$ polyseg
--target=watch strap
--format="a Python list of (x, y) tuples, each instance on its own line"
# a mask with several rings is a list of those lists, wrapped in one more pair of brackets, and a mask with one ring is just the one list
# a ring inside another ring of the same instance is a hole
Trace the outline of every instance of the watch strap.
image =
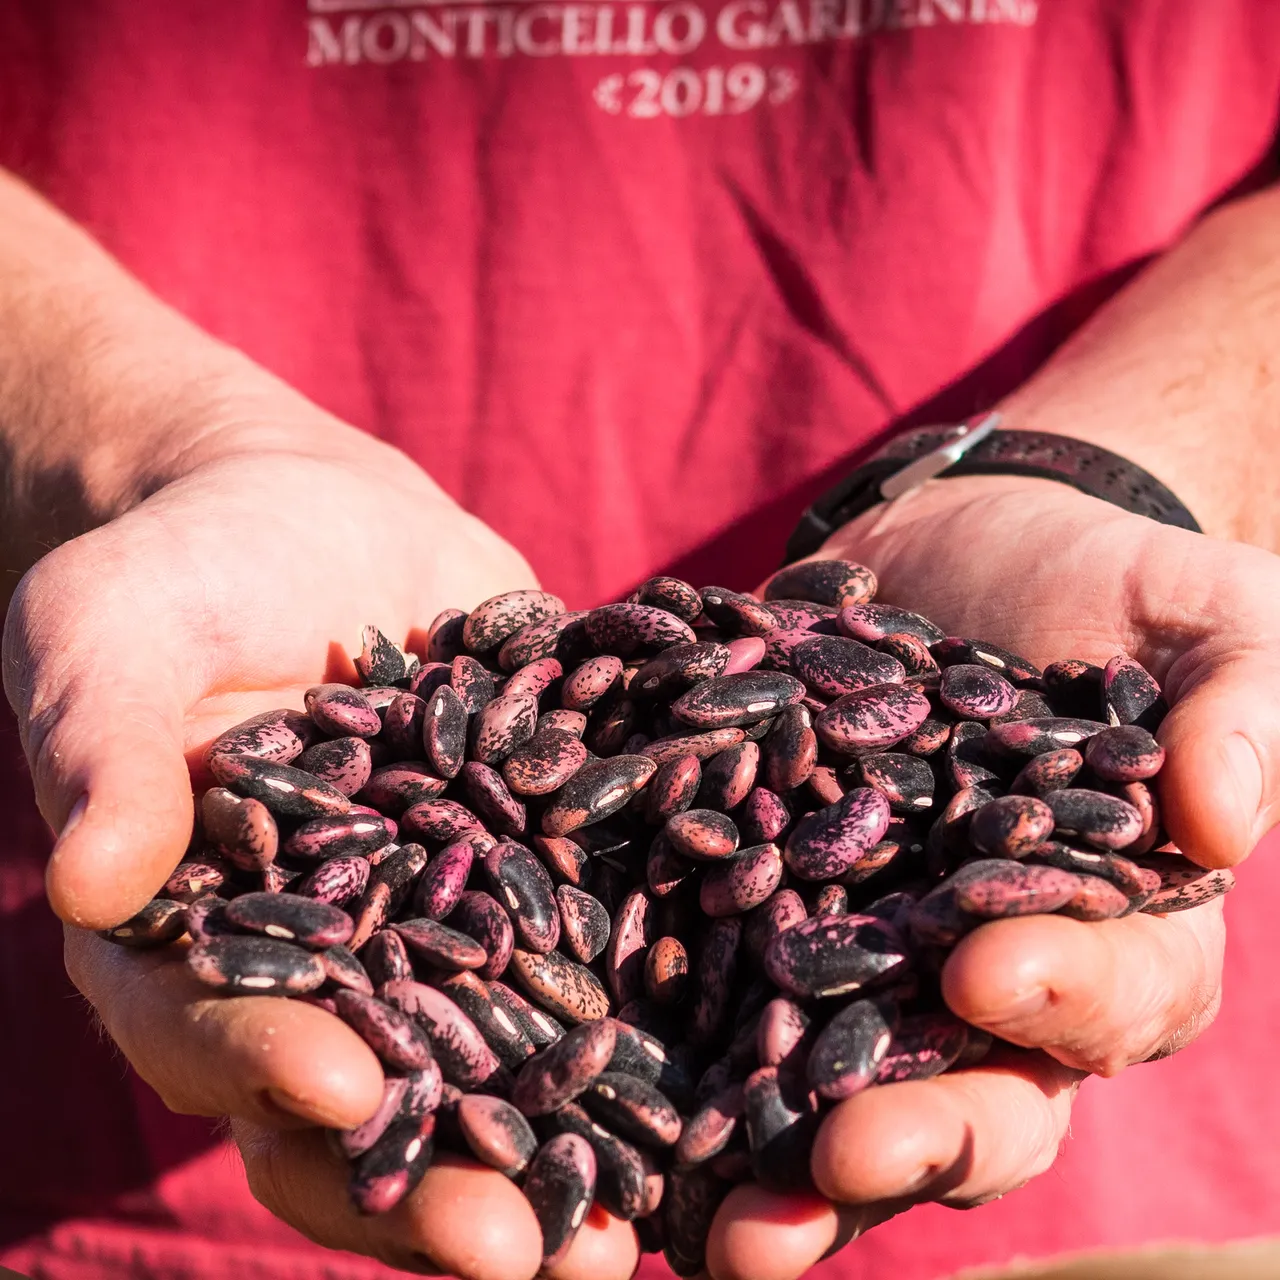
[[(1193, 515), (1163, 483), (1122, 456), (1092, 444), (1044, 432), (1016, 430), (993, 430), (938, 474), (939, 478), (972, 475), (1016, 475), (1056, 480), (1138, 515), (1195, 532), (1202, 532)], [(804, 513), (787, 543), (785, 564), (814, 553), (836, 529), (883, 500), (881, 485), (909, 464), (964, 437), (970, 427), (962, 426), (929, 426), (895, 435), (862, 465), (816, 500)]]

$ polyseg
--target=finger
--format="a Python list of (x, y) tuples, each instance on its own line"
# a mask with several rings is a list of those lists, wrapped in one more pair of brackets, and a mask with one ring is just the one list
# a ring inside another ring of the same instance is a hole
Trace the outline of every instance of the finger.
[(553, 1280), (629, 1280), (639, 1263), (639, 1246), (634, 1229), (628, 1223), (614, 1217), (597, 1204), (593, 1204), (564, 1259), (542, 1273)]
[(270, 1126), (288, 1122), (288, 1116), (336, 1128), (355, 1127), (373, 1114), (382, 1095), (384, 1077), (375, 1055), (349, 1027), (320, 1007), (275, 997), (224, 997), (209, 993), (173, 955), (129, 951), (83, 931), (67, 928), (64, 949), (68, 973), (99, 1014), (105, 1028), (135, 1068), (172, 1110), (188, 1114), (245, 1116)]
[[(127, 580), (123, 564), (115, 564), (114, 541), (105, 529), (50, 553), (20, 584), (6, 622), (4, 638), (4, 684), (19, 721), (41, 811), (59, 837), (46, 873), (50, 900), (60, 918), (90, 929), (118, 924), (144, 905), (179, 860), (192, 828), (192, 797), (182, 750), (183, 699), (169, 654), (185, 650), (165, 645), (157, 612), (132, 595), (103, 588), (105, 583)], [(95, 539), (99, 554), (87, 554), (82, 544)]]
[(347, 1197), (348, 1167), (329, 1147), (320, 1131), (277, 1132), (237, 1120), (232, 1133), (241, 1150), (251, 1191), (264, 1206), (318, 1244), (371, 1256), (405, 1271), (454, 1276), (464, 1280), (531, 1280), (540, 1267), (541, 1235), (531, 1207), (516, 1185), (502, 1175), (475, 1162), (439, 1153), (416, 1190), (390, 1212), (366, 1218), (355, 1211)]
[(1158, 734), (1168, 756), (1158, 782), (1164, 825), (1179, 848), (1208, 868), (1227, 866), (1240, 862), (1280, 818), (1280, 659), (1269, 653), (1211, 659), (1181, 675), (1172, 707)]
[(875, 1210), (844, 1208), (815, 1193), (784, 1195), (767, 1190), (752, 1182), (735, 1187), (718, 1210), (707, 1243), (707, 1269), (714, 1280), (795, 1280), (824, 1257), (842, 1246), (864, 1230)]
[(977, 1204), (1016, 1188), (1051, 1165), (1068, 1128), (1071, 1100), (1083, 1076), (1043, 1055), (1009, 1052), (987, 1065), (920, 1081), (871, 1088), (838, 1105), (820, 1128), (810, 1161), (815, 1183), (820, 1193), (840, 1203), (869, 1204), (909, 1197), (915, 1200), (934, 1199), (953, 1205)]
[(1066, 1065), (1108, 1076), (1171, 1046), (1187, 1043), (1213, 1018), (1220, 988), (1225, 934), (1220, 900), (1167, 917), (1138, 914), (1117, 920), (1084, 923), (1057, 916), (1028, 917), (992, 922), (960, 940), (943, 969), (942, 990), (948, 1006), (960, 1017), (1018, 1045), (1041, 1048)]

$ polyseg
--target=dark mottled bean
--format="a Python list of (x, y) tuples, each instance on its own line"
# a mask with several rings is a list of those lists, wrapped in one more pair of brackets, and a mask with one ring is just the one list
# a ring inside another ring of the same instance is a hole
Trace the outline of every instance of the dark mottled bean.
[[(188, 911), (181, 902), (165, 899), (153, 899), (138, 912), (120, 925), (101, 931), (99, 936), (124, 946), (139, 949), (160, 947), (177, 940), (188, 928)], [(210, 906), (202, 908), (206, 912), (214, 910), (222, 900), (214, 898)], [(198, 941), (199, 937), (194, 931), (192, 935)]]
[(465, 888), (477, 848), (470, 840), (463, 839), (447, 844), (429, 863), (419, 879), (415, 890), (414, 903), (418, 915), (435, 921), (443, 920), (454, 910)]
[(908, 678), (919, 676), (930, 676), (939, 674), (939, 668), (925, 641), (917, 636), (905, 633), (892, 633), (875, 642), (876, 650), (897, 660), (903, 667)]
[(850, 791), (836, 803), (809, 815), (796, 826), (787, 842), (784, 856), (788, 868), (801, 879), (817, 881), (832, 879), (847, 873), (882, 839), (888, 827), (890, 815), (889, 802), (880, 792), (869, 787), (859, 787)]
[(834, 1016), (817, 1036), (808, 1055), (806, 1069), (808, 1083), (822, 1097), (837, 1101), (851, 1096), (875, 1082), (880, 1065), (889, 1050), (892, 1037), (892, 1028), (879, 1002), (864, 999), (852, 1002)]
[(1157, 729), (1167, 709), (1158, 684), (1138, 662), (1124, 655), (1119, 655), (1108, 662), (1103, 670), (1102, 687), (1105, 717), (1110, 725), (1137, 725), (1151, 732)]
[(1140, 816), (1142, 827), (1139, 836), (1125, 848), (1130, 857), (1148, 853), (1154, 849), (1161, 836), (1159, 808), (1154, 792), (1143, 781), (1116, 784), (1114, 791), (1135, 808)]
[(519, 1176), (527, 1167), (537, 1147), (537, 1140), (532, 1128), (519, 1110), (504, 1100), (486, 1095), (473, 1094), (464, 1096), (459, 1100), (456, 1112), (457, 1125), (469, 1149), (483, 1163), (512, 1178)]
[(688, 624), (666, 610), (638, 604), (623, 603), (603, 606), (588, 613), (584, 623), (587, 636), (599, 651), (626, 657), (643, 647), (664, 648), (677, 644), (692, 644), (698, 639)]
[(786, 707), (799, 703), (804, 696), (804, 685), (793, 677), (781, 672), (754, 670), (704, 681), (682, 695), (671, 705), (671, 712), (678, 720), (695, 728), (710, 730), (752, 725), (771, 717)]
[(1159, 887), (1153, 872), (1140, 866), (1129, 858), (1116, 853), (1077, 849), (1056, 841), (1047, 840), (1031, 851), (1030, 860), (1088, 877), (1101, 878), (1116, 886), (1130, 899), (1145, 899)]
[(604, 950), (610, 936), (611, 922), (607, 909), (595, 898), (567, 884), (560, 884), (555, 893), (561, 924), (560, 935), (564, 944), (575, 958), (585, 964), (590, 963)]
[(301, 824), (283, 842), (281, 851), (293, 858), (310, 860), (362, 855), (366, 856), (394, 840), (397, 834), (397, 825), (393, 819), (361, 813), (349, 813), (311, 819)]
[(583, 1093), (608, 1066), (616, 1044), (616, 1025), (612, 1019), (602, 1018), (576, 1027), (524, 1064), (516, 1078), (511, 1097), (512, 1104), (527, 1116), (548, 1115)]
[(427, 656), (429, 662), (450, 662), (465, 646), (462, 636), (462, 631), (467, 615), (465, 611), (454, 608), (448, 608), (439, 613), (428, 627)]
[(1079, 889), (1078, 877), (1053, 867), (1016, 862), (1000, 858), (967, 864), (965, 880), (955, 888), (955, 903), (960, 910), (984, 920), (1053, 912), (1071, 900)]
[(427, 765), (414, 761), (404, 761), (375, 769), (358, 794), (362, 802), (383, 812), (399, 816), (411, 806), (440, 797), (448, 784), (445, 778), (436, 776)]
[(684, 1123), (673, 1154), (675, 1169), (690, 1169), (709, 1160), (724, 1150), (736, 1132), (744, 1110), (743, 1091), (741, 1084), (731, 1084), (717, 1094)]
[(517, 794), (527, 796), (547, 795), (563, 787), (588, 761), (590, 753), (579, 737), (563, 729), (539, 729), (531, 739), (511, 753), (503, 763), (502, 774), (508, 786)]
[(502, 841), (487, 852), (484, 862), (485, 873), (494, 897), (504, 906), (512, 920), (518, 942), (527, 949), (544, 953), (553, 950), (560, 938), (560, 920), (551, 879), (543, 864), (525, 847), (510, 841)]
[(809, 913), (813, 917), (826, 916), (842, 916), (849, 913), (849, 892), (842, 884), (827, 884), (819, 887), (817, 893), (812, 896)]
[(423, 754), (423, 727), (426, 704), (423, 699), (410, 692), (402, 692), (395, 697), (383, 713), (381, 741), (398, 757), (410, 757)]
[(267, 937), (226, 935), (209, 937), (191, 948), (187, 954), (186, 963), (193, 974), (206, 985), (229, 990), (239, 994), (299, 994), (316, 990), (326, 979), (323, 963), (315, 954), (291, 943)]
[(806, 706), (798, 705), (784, 709), (775, 719), (763, 743), (764, 778), (767, 785), (773, 792), (786, 792), (803, 784), (812, 773), (817, 760), (818, 746), (817, 739), (812, 727), (812, 715)]
[(943, 668), (959, 664), (976, 664), (996, 670), (1013, 683), (1041, 679), (1041, 670), (1021, 656), (985, 641), (956, 637), (946, 637), (930, 645), (931, 653)]
[(237, 793), (258, 800), (274, 814), (304, 819), (346, 813), (352, 802), (340, 791), (310, 774), (297, 769), (248, 755), (213, 755), (209, 760), (210, 769), (217, 782)]
[(1047, 719), (1039, 718), (1025, 721), (1007, 722), (990, 727), (985, 740), (990, 749), (1025, 756), (1034, 756), (1065, 747), (1075, 747), (1109, 726), (1100, 722), (1073, 718), (1056, 717)]
[(867, 642), (874, 642), (892, 634), (905, 634), (918, 637), (930, 646), (943, 640), (945, 633), (922, 615), (890, 606), (866, 603), (860, 603), (840, 608), (837, 621), (840, 631), (849, 637)]
[(401, 828), (404, 833), (413, 837), (443, 843), (452, 842), (468, 832), (484, 832), (483, 825), (474, 813), (456, 801), (441, 798), (425, 801), (415, 804), (405, 811), (401, 819)]
[(413, 1020), (398, 1008), (379, 999), (353, 990), (344, 989), (337, 992), (334, 997), (339, 1016), (352, 1027), (387, 1066), (398, 1071), (414, 1071), (423, 1069), (433, 1060), (432, 1046), (427, 1036)]
[(290, 894), (254, 892), (240, 895), (228, 904), (224, 914), (228, 923), (240, 930), (294, 942), (307, 947), (322, 948), (344, 943), (351, 938), (355, 926), (351, 916), (336, 906)]
[(334, 737), (353, 736), (367, 738), (377, 735), (382, 727), (381, 719), (365, 694), (359, 690), (343, 684), (332, 683), (313, 686), (304, 693), (304, 704), (313, 721), (324, 732)]
[(1164, 762), (1165, 752), (1148, 731), (1135, 723), (1108, 728), (1090, 738), (1086, 744), (1085, 759), (1095, 775), (1104, 780), (1124, 783), (1144, 780), (1156, 776)]
[(489, 980), (500, 977), (510, 961), (515, 943), (514, 927), (510, 917), (499, 902), (483, 891), (465, 891), (460, 896), (454, 910), (448, 918), (449, 925), (473, 938), (486, 952), (488, 959), (477, 971), (480, 977)]
[(348, 1186), (349, 1197), (359, 1212), (370, 1215), (387, 1212), (404, 1199), (420, 1183), (432, 1158), (436, 1117), (433, 1113), (394, 1120), (369, 1150), (356, 1160)]
[(673, 815), (684, 811), (692, 805), (701, 781), (702, 768), (698, 760), (694, 755), (680, 755), (660, 766), (649, 782), (646, 793), (646, 818), (651, 823), (660, 824)]
[(680, 940), (671, 936), (664, 936), (657, 939), (645, 954), (644, 975), (644, 987), (647, 997), (657, 1005), (671, 1005), (680, 1002), (687, 988), (690, 968), (687, 950)]
[(369, 625), (362, 628), (362, 651), (354, 660), (354, 665), (364, 684), (368, 686), (392, 686), (404, 679), (417, 665), (417, 658), (412, 659), (375, 626)]
[(284, 765), (296, 760), (310, 744), (320, 736), (310, 717), (291, 709), (276, 709), (257, 714), (225, 731), (213, 740), (205, 754), (205, 762), (211, 769), (215, 758), (227, 756), (248, 756)]
[(645, 1146), (672, 1146), (679, 1140), (682, 1126), (680, 1116), (669, 1100), (651, 1084), (630, 1074), (605, 1072), (596, 1077), (581, 1097), (581, 1105), (605, 1126), (625, 1138)]
[(342, 1155), (349, 1159), (354, 1159), (370, 1149), (383, 1134), (391, 1123), (399, 1114), (410, 1083), (406, 1077), (392, 1077), (385, 1080), (383, 1094), (377, 1110), (366, 1122), (352, 1129), (335, 1131), (335, 1144)]
[(769, 608), (752, 597), (720, 587), (710, 586), (702, 589), (700, 595), (705, 616), (729, 634), (735, 636), (760, 636), (776, 628), (777, 622)]
[(357, 957), (343, 945), (334, 945), (319, 953), (320, 959), (325, 970), (327, 982), (366, 995), (372, 995), (374, 988), (373, 982)]
[(763, 904), (749, 913), (745, 920), (744, 939), (748, 951), (757, 961), (762, 962), (766, 951), (773, 939), (785, 930), (807, 918), (807, 910), (802, 898), (794, 889), (779, 889)]
[(544, 812), (541, 821), (543, 834), (550, 836), (564, 836), (581, 827), (601, 821), (622, 809), (649, 780), (658, 767), (654, 760), (638, 755), (619, 755), (610, 759), (594, 761), (585, 765), (570, 778)]
[(564, 665), (555, 657), (545, 657), (524, 665), (510, 675), (503, 689), (505, 695), (519, 694), (539, 698), (564, 675)]
[(587, 728), (588, 720), (584, 713), (558, 709), (542, 713), (539, 717), (535, 730), (535, 738), (541, 734), (552, 730), (561, 731), (581, 740)]
[(412, 963), (402, 938), (390, 929), (384, 929), (374, 934), (362, 949), (360, 957), (362, 963), (377, 989), (389, 982), (400, 981), (414, 978)]
[(701, 762), (711, 758), (723, 750), (743, 741), (746, 735), (740, 727), (714, 730), (694, 735), (677, 735), (656, 740), (642, 747), (638, 754), (651, 760), (658, 766), (683, 755), (692, 755)]
[(1106, 880), (1090, 875), (1077, 875), (1078, 890), (1057, 912), (1077, 920), (1092, 922), (1119, 917), (1128, 913), (1131, 905), (1130, 900), (1120, 888)]
[(1054, 812), (1044, 801), (1035, 797), (1010, 795), (992, 800), (974, 811), (969, 828), (969, 839), (975, 849), (993, 856), (1008, 858), (1022, 858), (1053, 833), (1055, 822)]
[(371, 872), (370, 864), (366, 858), (358, 856), (330, 858), (292, 887), (289, 892), (299, 897), (339, 907), (360, 897), (367, 887)]
[(688, 1026), (688, 1039), (695, 1045), (708, 1045), (720, 1034), (728, 1018), (743, 929), (742, 916), (712, 920), (707, 928), (694, 966), (693, 1003)]
[(608, 994), (593, 972), (556, 951), (540, 954), (516, 948), (512, 954), (510, 970), (531, 998), (553, 1014), (574, 1023), (591, 1021), (606, 1016), (609, 1008)]
[(743, 802), (753, 787), (760, 760), (760, 747), (754, 742), (748, 741), (729, 748), (713, 757), (703, 769), (697, 800), (699, 807), (719, 809), (727, 813)]
[(726, 645), (708, 641), (673, 645), (647, 661), (637, 670), (628, 690), (635, 697), (645, 698), (671, 695), (703, 680), (723, 675), (732, 653)]
[(915, 756), (899, 753), (878, 753), (860, 758), (859, 765), (863, 783), (883, 794), (889, 803), (891, 811), (906, 813), (917, 813), (932, 808), (935, 782), (933, 771), (923, 760)]
[(1124, 799), (1083, 788), (1073, 788), (1049, 793), (1044, 800), (1054, 814), (1056, 832), (1067, 835), (1074, 835), (1094, 846), (1114, 850), (1124, 849), (1141, 834), (1143, 824), (1141, 814)]
[(834, 698), (882, 684), (901, 683), (907, 674), (901, 663), (891, 656), (880, 652), (857, 640), (842, 636), (824, 636), (818, 635), (797, 644), (790, 651), (791, 670), (812, 690), (829, 697)]
[(605, 957), (606, 978), (619, 1006), (639, 996), (643, 988), (644, 951), (651, 941), (653, 915), (651, 898), (644, 888), (636, 888), (624, 897), (615, 914)]
[(691, 623), (697, 619), (702, 610), (700, 593), (687, 582), (677, 578), (666, 576), (657, 576), (649, 579), (629, 598), (628, 602), (662, 609), (674, 614), (683, 621)]
[(923, 723), (930, 711), (929, 701), (922, 693), (901, 685), (888, 684), (849, 694), (834, 700), (815, 717), (814, 728), (819, 740), (834, 751), (850, 754), (887, 748), (909, 735)]
[(474, 652), (484, 652), (498, 647), (523, 628), (552, 616), (564, 613), (564, 602), (550, 593), (534, 590), (510, 591), (490, 598), (472, 610), (463, 626), (462, 638), (466, 646)]
[(495, 980), (487, 984), (496, 1003), (507, 1009), (536, 1047), (544, 1048), (560, 1039), (565, 1033), (564, 1027), (548, 1013), (531, 1005), (524, 997), (507, 985)]
[(278, 852), (279, 840), (277, 825), (269, 810), (260, 801), (241, 797), (224, 787), (213, 787), (201, 799), (201, 817), (204, 833), (217, 850), (236, 867), (246, 871), (259, 870), (273, 863)]
[(310, 747), (295, 761), (296, 766), (328, 783), (347, 796), (353, 796), (366, 786), (372, 774), (372, 753), (368, 742), (359, 737), (349, 736), (329, 740)]
[(509, 1068), (518, 1068), (537, 1051), (537, 1047), (505, 1003), (497, 999), (487, 985), (472, 972), (463, 970), (435, 983), (473, 1022), (504, 1065)]
[(804, 920), (773, 937), (764, 954), (764, 971), (785, 992), (803, 998), (833, 996), (855, 991), (902, 968), (908, 954), (897, 931), (884, 920), (855, 914), (847, 916)]
[(1159, 874), (1162, 885), (1140, 910), (1150, 914), (1165, 914), (1193, 908), (1228, 892), (1235, 884), (1234, 872), (1226, 868), (1206, 870), (1179, 854), (1156, 854), (1143, 856), (1140, 865)]
[(184, 904), (192, 902), (208, 893), (214, 893), (225, 883), (231, 873), (231, 867), (222, 859), (216, 856), (208, 855), (201, 857), (184, 859), (171, 873), (161, 891), (164, 896)]
[(700, 883), (699, 902), (702, 912), (711, 917), (722, 917), (745, 912), (764, 903), (778, 889), (783, 873), (783, 857), (776, 844), (767, 843), (740, 851), (730, 858), (708, 869)]
[(459, 773), (458, 780), (468, 803), (489, 830), (495, 834), (516, 836), (524, 833), (527, 818), (525, 806), (512, 795), (501, 774), (489, 766), (473, 761), (467, 763)]
[(799, 1105), (793, 1106), (792, 1100), (785, 1095), (777, 1067), (762, 1067), (751, 1074), (743, 1084), (744, 1119), (752, 1161), (752, 1169), (761, 1185), (773, 1191), (794, 1191), (810, 1187), (809, 1154), (817, 1126), (817, 1114), (798, 1099)]
[(968, 1042), (969, 1030), (964, 1022), (945, 1012), (904, 1016), (893, 1036), (888, 1052), (879, 1064), (876, 1083), (883, 1084), (931, 1078), (945, 1071), (958, 1061)]
[(749, 845), (776, 842), (790, 824), (791, 816), (786, 806), (775, 792), (767, 788), (757, 787), (748, 796), (736, 819), (741, 838)]
[(533, 736), (538, 714), (538, 699), (526, 694), (515, 693), (492, 698), (474, 715), (470, 738), (471, 756), (482, 764), (499, 764)]
[(1042, 797), (1050, 792), (1070, 786), (1082, 767), (1085, 760), (1081, 753), (1072, 748), (1060, 748), (1035, 756), (1023, 766), (1010, 785), (1010, 792), (1014, 794), (1031, 795)]
[(432, 1053), (440, 1065), (445, 1080), (465, 1090), (481, 1087), (500, 1070), (501, 1063), (479, 1030), (451, 998), (434, 988), (409, 980), (388, 983), (379, 989), (380, 996), (388, 1004), (408, 1016), (427, 1038)]
[(710, 809), (690, 809), (669, 818), (663, 828), (663, 832), (675, 853), (698, 860), (715, 860), (730, 856), (739, 846), (739, 833), (733, 820), (726, 815)]
[(586, 611), (572, 611), (554, 614), (520, 628), (503, 643), (498, 654), (498, 665), (505, 671), (514, 671), (529, 663), (545, 657), (556, 657), (563, 663), (569, 663), (578, 650), (584, 647), (585, 633), (582, 625), (586, 617)]
[(394, 851), (373, 868), (367, 888), (355, 912), (356, 928), (348, 944), (357, 953), (364, 944), (399, 908), (407, 898), (416, 878), (426, 866), (428, 859), (426, 850), (418, 844), (408, 844)]
[(867, 567), (846, 560), (810, 560), (786, 567), (774, 574), (765, 586), (764, 597), (766, 602), (776, 599), (798, 599), (838, 608), (864, 604), (873, 598), (877, 589), (876, 575)]
[(777, 997), (769, 1002), (761, 1012), (755, 1033), (756, 1053), (760, 1065), (782, 1067), (792, 1072), (803, 1070), (813, 1036), (812, 1020), (797, 1003), (784, 997)]
[(1018, 692), (1010, 682), (989, 666), (961, 663), (946, 667), (940, 674), (939, 697), (943, 704), (956, 715), (976, 719), (987, 719), (1009, 713), (1017, 704)]
[(448, 970), (467, 969), (480, 969), (486, 964), (488, 957), (484, 947), (469, 935), (431, 919), (421, 918), (391, 924), (387, 926), (401, 936), (411, 952), (421, 956), (432, 965)]
[(675, 1273), (682, 1276), (692, 1276), (705, 1269), (705, 1247), (716, 1211), (730, 1189), (731, 1184), (715, 1175), (704, 1165), (689, 1169), (673, 1171), (669, 1177), (662, 1207), (663, 1225), (666, 1242), (664, 1257)]
[(592, 870), (587, 852), (573, 840), (566, 837), (534, 836), (530, 842), (534, 851), (551, 874), (553, 881), (558, 880), (584, 890), (590, 886)]
[(560, 694), (562, 706), (570, 710), (585, 711), (594, 706), (621, 682), (624, 662), (616, 656), (609, 654), (587, 659), (564, 679)]

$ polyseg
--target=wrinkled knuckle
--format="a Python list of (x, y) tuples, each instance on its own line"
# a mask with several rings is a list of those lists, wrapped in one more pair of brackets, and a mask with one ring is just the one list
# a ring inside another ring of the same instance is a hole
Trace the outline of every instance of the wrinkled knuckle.
[(1186, 1048), (1201, 1036), (1215, 1020), (1221, 1007), (1222, 996), (1221, 987), (1215, 987), (1209, 995), (1170, 1033), (1160, 1040), (1155, 1048), (1143, 1057), (1142, 1061), (1155, 1061), (1170, 1057)]

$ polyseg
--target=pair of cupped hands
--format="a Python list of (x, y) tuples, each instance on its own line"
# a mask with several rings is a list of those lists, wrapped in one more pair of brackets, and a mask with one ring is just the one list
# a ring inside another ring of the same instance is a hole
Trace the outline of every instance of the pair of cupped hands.
[[(193, 820), (189, 768), (221, 729), (263, 708), (300, 704), (308, 685), (355, 674), (333, 642), (350, 647), (369, 621), (400, 641), (419, 636), (438, 611), (537, 583), (522, 555), (451, 501), (411, 460), (272, 384), (202, 415), (159, 486), (114, 519), (48, 553), (22, 581), (5, 623), (4, 670), (44, 815), (59, 836), (48, 870), (48, 896), (66, 927), (67, 971), (137, 1071), (176, 1112), (228, 1117), (255, 1197), (311, 1239), (410, 1270), (498, 1280), (526, 1280), (540, 1270), (540, 1230), (520, 1191), (500, 1174), (456, 1157), (440, 1155), (417, 1191), (388, 1215), (364, 1219), (347, 1204), (345, 1168), (327, 1147), (320, 1126), (351, 1127), (370, 1117), (381, 1095), (382, 1073), (373, 1052), (347, 1026), (315, 1006), (271, 998), (218, 999), (169, 957), (115, 948), (92, 931), (125, 920), (158, 890), (186, 847)], [(1280, 799), (1280, 560), (1261, 550), (1164, 527), (1046, 481), (997, 478), (939, 481), (892, 511), (875, 510), (835, 534), (821, 554), (860, 560), (880, 576), (879, 599), (921, 611), (953, 633), (982, 637), (1039, 661), (1132, 654), (1160, 679), (1172, 708), (1159, 734), (1168, 754), (1158, 793), (1169, 835), (1194, 860), (1211, 867), (1239, 863), (1273, 822)], [(740, 1185), (717, 1212), (706, 1262), (715, 1280), (790, 1280), (864, 1231), (924, 1200), (969, 1207), (999, 1196), (1049, 1168), (1067, 1131), (1073, 1097), (1087, 1073), (1108, 1074), (1188, 1044), (1215, 1016), (1225, 937), (1221, 902), (1164, 918), (1141, 914), (1096, 925), (1050, 916), (991, 922), (964, 939), (945, 965), (943, 991), (954, 1012), (1024, 1050), (998, 1052), (973, 1070), (870, 1090), (838, 1105), (825, 1120), (811, 1158), (815, 1193), (788, 1197)], [(639, 1260), (633, 1229), (596, 1206), (554, 1276), (559, 1280), (628, 1280)]]

